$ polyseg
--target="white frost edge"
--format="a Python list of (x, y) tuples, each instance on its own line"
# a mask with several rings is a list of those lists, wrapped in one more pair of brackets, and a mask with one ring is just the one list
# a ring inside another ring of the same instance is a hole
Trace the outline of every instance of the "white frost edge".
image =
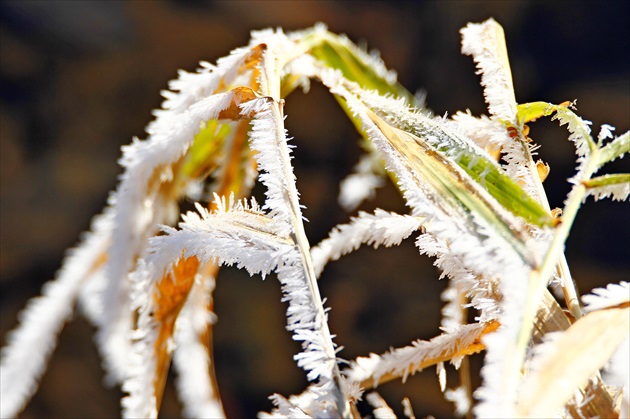
[(57, 278), (44, 284), (41, 296), (31, 299), (18, 316), (20, 322), (19, 326), (7, 335), (7, 346), (2, 348), (0, 366), (0, 417), (4, 418), (17, 416), (38, 388), (38, 381), (45, 370), (47, 362), (56, 345), (57, 337), (66, 321), (71, 317), (79, 289), (87, 278), (93, 274), (94, 265), (105, 249), (110, 237), (112, 225), (111, 211), (106, 211), (104, 215), (96, 216), (92, 222), (92, 232), (87, 235), (78, 247), (70, 251), (57, 274)]

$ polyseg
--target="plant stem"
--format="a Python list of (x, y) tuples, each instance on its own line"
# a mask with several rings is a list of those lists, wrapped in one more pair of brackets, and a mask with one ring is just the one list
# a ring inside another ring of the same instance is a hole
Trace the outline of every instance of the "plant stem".
[[(459, 371), (460, 381), (460, 385), (464, 387), (469, 405), (469, 407), (465, 415), (466, 419), (473, 419), (472, 411), (473, 401), (473, 396), (471, 375), (470, 360), (468, 356), (464, 356)], [(461, 312), (463, 325), (467, 323), (468, 311), (467, 305), (469, 301), (465, 293), (458, 290), (459, 298), (459, 305)]]
[[(561, 285), (567, 307), (574, 318), (579, 319), (582, 315), (576, 285), (571, 275), (567, 261), (566, 256), (562, 253), (559, 260), (557, 268), (559, 277), (562, 281)], [(534, 160), (526, 141), (521, 133), (519, 140), (522, 146), (527, 162), (527, 167), (530, 173), (530, 177), (536, 188), (537, 194), (540, 202), (546, 210), (550, 212), (551, 210), (547, 196), (541, 180), (538, 174)]]
[(460, 385), (464, 387), (466, 392), (466, 397), (469, 403), (469, 409), (466, 411), (465, 416), (466, 419), (473, 419), (472, 409), (473, 403), (472, 385), (471, 376), (470, 360), (468, 356), (466, 356), (462, 359), (462, 363), (460, 367), (460, 377), (461, 383)]
[(305, 280), (308, 288), (312, 306), (316, 311), (315, 325), (313, 329), (321, 335), (323, 349), (327, 356), (334, 390), (334, 396), (339, 416), (346, 419), (353, 418), (350, 406), (342, 391), (342, 377), (336, 359), (336, 354), (331, 334), (326, 321), (327, 317), (317, 283), (317, 278), (313, 268), (308, 239), (305, 232), (295, 183), (290, 161), (290, 156), (284, 138), (284, 122), (283, 106), (284, 102), (281, 98), (281, 80), (280, 73), (286, 62), (286, 57), (275, 57), (270, 50), (266, 50), (261, 65), (261, 78), (264, 77), (267, 83), (261, 85), (263, 95), (271, 97), (273, 101), (272, 107), (273, 119), (276, 123), (277, 142), (280, 149), (281, 163), (286, 183), (285, 200), (292, 214), (293, 239), (300, 253)]
[(523, 313), (519, 335), (514, 352), (511, 358), (512, 364), (509, 368), (508, 394), (515, 396), (518, 385), (518, 379), (525, 357), (526, 349), (529, 342), (534, 325), (534, 319), (538, 305), (542, 298), (554, 269), (563, 253), (564, 245), (581, 204), (587, 193), (586, 187), (581, 182), (587, 180), (598, 168), (598, 153), (595, 149), (589, 156), (580, 177), (570, 193), (563, 211), (562, 222), (557, 226), (550, 246), (540, 267), (530, 272), (528, 298)]

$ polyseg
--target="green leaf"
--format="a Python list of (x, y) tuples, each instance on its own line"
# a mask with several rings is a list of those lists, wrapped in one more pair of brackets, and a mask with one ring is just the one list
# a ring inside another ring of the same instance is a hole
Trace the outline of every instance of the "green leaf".
[[(527, 222), (540, 226), (550, 226), (555, 224), (555, 219), (535, 200), (531, 197), (497, 165), (478, 153), (459, 137), (443, 130), (429, 118), (425, 118), (428, 126), (408, 125), (400, 128), (421, 138), (427, 138), (427, 135), (434, 136), (444, 145), (436, 150), (448, 156), (457, 155), (457, 164), (496, 199), (502, 206), (514, 214), (523, 217)], [(327, 66), (339, 70), (347, 80), (356, 83), (363, 89), (376, 91), (380, 94), (404, 99), (408, 104), (412, 103), (413, 97), (408, 91), (398, 84), (390, 84), (366, 63), (349, 47), (335, 35), (327, 34), (319, 43), (315, 42), (310, 50), (311, 54)], [(361, 133), (361, 122), (350, 112), (342, 99), (336, 99)], [(555, 108), (547, 114), (555, 111), (558, 106), (540, 102), (539, 106), (531, 110), (532, 115), (550, 106)]]
[(386, 117), (391, 125), (409, 133), (427, 143), (428, 146), (454, 162), (476, 182), (480, 187), (484, 189), (506, 209), (515, 215), (522, 217), (528, 222), (540, 226), (553, 226), (557, 222), (542, 205), (530, 196), (497, 164), (481, 149), (475, 145), (463, 135), (450, 128), (441, 119), (429, 117), (394, 103), (388, 104), (388, 99), (381, 98), (365, 105), (370, 109)]
[(604, 175), (583, 181), (582, 184), (588, 188), (607, 187), (605, 186), (619, 185), (625, 183), (630, 183), (630, 173), (625, 173), (621, 174), (612, 174)]
[(552, 119), (556, 119), (560, 121), (560, 125), (568, 124), (567, 128), (571, 133), (569, 139), (574, 142), (580, 155), (585, 155), (594, 151), (597, 147), (590, 134), (589, 122), (583, 120), (569, 108), (574, 104), (567, 102), (557, 105), (545, 102), (534, 102), (523, 104), (517, 106), (517, 118), (521, 129), (523, 124), (537, 119), (544, 116), (549, 116), (555, 113)]
[(496, 164), (481, 153), (464, 138), (429, 118), (419, 116), (417, 121), (422, 121), (422, 124), (408, 125), (400, 127), (419, 138), (432, 138), (437, 151), (454, 159), (459, 167), (463, 170), (479, 185), (490, 193), (501, 205), (512, 213), (523, 218), (528, 222), (540, 226), (554, 226), (556, 221), (545, 208), (529, 195), (510, 177)]
[(392, 95), (398, 98), (404, 98), (409, 104), (413, 103), (414, 99), (413, 95), (398, 83), (390, 83), (381, 75), (375, 70), (373, 66), (360, 57), (359, 50), (355, 45), (337, 35), (327, 32), (318, 42), (314, 42), (310, 52), (313, 56), (329, 68), (340, 70), (345, 78), (358, 84), (363, 88), (369, 90), (376, 90), (382, 95)]
[(517, 119), (520, 124), (531, 122), (537, 119), (545, 116), (549, 116), (555, 112), (560, 105), (555, 105), (545, 102), (532, 102), (530, 103), (521, 104), (517, 106)]
[[(446, 203), (449, 207), (458, 212), (464, 210), (468, 217), (485, 219), (488, 224), (516, 250), (524, 261), (529, 261), (530, 257), (524, 244), (526, 233), (520, 230), (506, 217), (498, 204), (489, 199), (487, 195), (480, 191), (481, 186), (465, 174), (460, 167), (421, 138), (392, 126), (371, 111), (367, 110), (368, 116), (388, 140), (392, 147), (405, 159), (412, 170), (419, 175), (417, 180), (427, 182), (429, 187), (437, 193), (433, 196), (440, 198), (436, 205), (442, 206)], [(474, 234), (488, 234), (480, 231)]]

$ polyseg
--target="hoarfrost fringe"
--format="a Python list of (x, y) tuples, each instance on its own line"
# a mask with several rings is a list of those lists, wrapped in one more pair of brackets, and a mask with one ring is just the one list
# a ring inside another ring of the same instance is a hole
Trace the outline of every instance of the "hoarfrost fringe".
[(294, 332), (294, 340), (302, 341), (303, 352), (294, 357), (300, 367), (306, 368), (308, 380), (318, 379), (322, 390), (318, 395), (318, 401), (324, 406), (331, 404), (331, 413), (336, 405), (337, 415), (350, 417), (350, 407), (341, 387), (342, 380), (336, 360), (336, 352), (327, 321), (327, 317), (319, 291), (310, 253), (310, 247), (304, 229), (297, 188), (290, 160), (290, 149), (288, 145), (282, 112), (283, 102), (280, 98), (280, 62), (291, 56), (290, 46), (286, 46), (290, 51), (267, 49), (259, 66), (261, 91), (267, 96), (241, 105), (243, 115), (253, 111), (255, 115), (250, 136), (252, 149), (258, 151), (256, 158), (260, 173), (259, 179), (267, 187), (265, 207), (270, 209), (270, 216), (278, 223), (277, 228), (281, 235), (291, 234), (295, 245), (296, 254), (288, 257), (287, 262), (276, 269), (285, 294), (285, 301), (289, 301), (288, 318), (288, 329)]
[(363, 155), (353, 169), (353, 173), (349, 175), (341, 181), (338, 202), (347, 211), (353, 211), (363, 202), (374, 197), (376, 189), (381, 187), (386, 183), (381, 175), (375, 173), (375, 165), (380, 164), (378, 156), (372, 152)]
[[(109, 204), (112, 208), (114, 228), (112, 235), (112, 242), (108, 251), (108, 258), (104, 267), (105, 279), (103, 286), (102, 305), (108, 307), (107, 312), (97, 320), (97, 339), (101, 346), (109, 379), (120, 383), (125, 378), (126, 356), (130, 349), (129, 343), (126, 338), (132, 327), (132, 312), (130, 306), (127, 273), (132, 270), (134, 258), (141, 256), (148, 238), (155, 234), (160, 223), (168, 223), (173, 221), (173, 202), (160, 198), (158, 185), (154, 185), (154, 191), (149, 188), (151, 177), (159, 174), (160, 183), (173, 177), (169, 166), (184, 154), (199, 131), (202, 121), (216, 118), (221, 111), (229, 107), (234, 96), (229, 92), (208, 97), (198, 102), (183, 113), (170, 119), (171, 125), (169, 129), (153, 133), (147, 141), (135, 140), (131, 145), (124, 147), (121, 162), (125, 170), (116, 193), (110, 196)], [(160, 171), (159, 167), (167, 167)]]
[(281, 264), (287, 255), (294, 251), (291, 240), (275, 235), (270, 221), (258, 208), (254, 201), (250, 208), (245, 202), (234, 203), (233, 198), (228, 202), (221, 198), (217, 203), (218, 211), (212, 214), (197, 204), (198, 213), (190, 212), (183, 216), (178, 230), (168, 227), (163, 227), (166, 235), (154, 237), (150, 241), (149, 253), (145, 260), (140, 260), (138, 267), (132, 276), (135, 286), (133, 297), (133, 307), (139, 310), (138, 328), (133, 332), (133, 350), (128, 366), (129, 374), (122, 388), (130, 395), (123, 400), (123, 409), (125, 417), (155, 417), (157, 413), (155, 402), (154, 382), (156, 361), (155, 344), (159, 325), (153, 320), (153, 314), (157, 309), (153, 298), (160, 280), (170, 280), (168, 276), (164, 279), (164, 275), (172, 270), (174, 261), (196, 255), (203, 265), (217, 258), (220, 264), (235, 264), (246, 269), (250, 274), (260, 273), (264, 276)]
[[(350, 381), (359, 383), (373, 380), (375, 386), (382, 377), (389, 374), (401, 376), (404, 382), (411, 371), (415, 371), (426, 360), (439, 358), (444, 353), (456, 353), (468, 346), (480, 337), (487, 326), (486, 324), (469, 324), (448, 330), (443, 334), (428, 341), (417, 340), (409, 346), (392, 350), (380, 356), (373, 353), (368, 357), (360, 357), (351, 363), (351, 368), (345, 372)], [(461, 357), (455, 357), (450, 361), (455, 365), (459, 364)]]
[(593, 196), (594, 200), (596, 201), (604, 199), (610, 197), (615, 201), (623, 201), (627, 200), (630, 193), (630, 182), (623, 183), (617, 184), (591, 188), (588, 189), (588, 196)]
[(373, 413), (375, 419), (392, 419), (396, 418), (396, 416), (392, 409), (387, 404), (385, 400), (376, 392), (371, 392), (365, 397), (369, 404), (374, 408)]
[(466, 27), (460, 30), (462, 37), (462, 53), (466, 55), (472, 55), (474, 60), (477, 64), (478, 72), (482, 77), (481, 83), (484, 88), (484, 95), (488, 104), (491, 115), (503, 120), (511, 122), (516, 127), (516, 103), (503, 30), (499, 24), (493, 19), (489, 19), (481, 24), (469, 23)]
[(608, 284), (606, 288), (597, 288), (592, 290), (590, 294), (582, 296), (582, 300), (585, 304), (585, 311), (589, 312), (602, 309), (621, 305), (630, 302), (630, 282), (623, 281), (618, 284)]
[(351, 222), (344, 225), (338, 225), (329, 233), (329, 237), (321, 242), (311, 251), (315, 273), (319, 276), (329, 260), (337, 260), (342, 256), (358, 249), (361, 244), (371, 245), (376, 249), (380, 244), (388, 247), (399, 244), (404, 239), (420, 228), (422, 221), (415, 217), (388, 212), (377, 209), (373, 215), (361, 211), (357, 217), (352, 217)]

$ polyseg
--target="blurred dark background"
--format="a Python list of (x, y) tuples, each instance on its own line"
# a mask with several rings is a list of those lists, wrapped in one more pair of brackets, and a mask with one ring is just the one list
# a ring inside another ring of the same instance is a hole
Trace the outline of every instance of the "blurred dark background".
[[(295, 1), (4, 1), (0, 1), (0, 211), (1, 336), (4, 345), (6, 333), (16, 324), (18, 310), (52, 278), (66, 252), (105, 203), (108, 192), (115, 187), (121, 146), (135, 136), (144, 137), (144, 128), (161, 102), (159, 92), (180, 68), (193, 71), (200, 60), (212, 61), (247, 43), (250, 29), (281, 26), (287, 31), (325, 22), (331, 29), (379, 50), (388, 66), (398, 71), (400, 81), (410, 90), (426, 89), (428, 106), (439, 115), (469, 108), (475, 114), (485, 113), (482, 91), (471, 58), (460, 55), (460, 27), (494, 17), (505, 29), (518, 102), (544, 100), (557, 103), (577, 98), (579, 115), (593, 121), (595, 134), (603, 122), (616, 126), (618, 135), (628, 130), (630, 119), (630, 2), (442, 1), (407, 2)], [(431, 260), (419, 256), (411, 239), (394, 249), (364, 249), (328, 266), (320, 283), (329, 303), (331, 328), (343, 350), (340, 355), (348, 359), (438, 335), (441, 304), (439, 295), (446, 282), (439, 281)], [(300, 393), (308, 385), (291, 357), (300, 349), (285, 330), (284, 306), (276, 279), (249, 278), (246, 273), (225, 269), (219, 277), (215, 297), (218, 320), (215, 337), (217, 372), (225, 409), (230, 417), (253, 417), (257, 411), (272, 409), (267, 397), (275, 392), (285, 395)], [(349, 219), (336, 204), (339, 181), (349, 172), (358, 158), (357, 135), (329, 95), (316, 84), (307, 97), (298, 91), (287, 99), (287, 128), (296, 141), (295, 167), (312, 244), (324, 238), (331, 226)], [(118, 417), (120, 392), (102, 386), (103, 375), (89, 324), (78, 315), (64, 330), (39, 390), (21, 417)], [(628, 280), (630, 220), (627, 203), (588, 201), (580, 212), (567, 246), (567, 258), (582, 293), (607, 283)], [(574, 152), (564, 129), (547, 120), (532, 125), (531, 137), (542, 145), (540, 156), (552, 166), (547, 184), (552, 205), (560, 207), (569, 187), (565, 180), (574, 173)], [(405, 385), (395, 381), (378, 389), (400, 415), (402, 397), (409, 396), (417, 416), (451, 417), (453, 408), (441, 397), (433, 369), (412, 376)], [(390, 210), (406, 211), (394, 187), (388, 186), (364, 210), (380, 207)], [(180, 417), (180, 408), (170, 379), (161, 413), (162, 417)], [(628, 158), (615, 163), (614, 170), (629, 171)], [(449, 387), (458, 386), (456, 374), (452, 376)]]

